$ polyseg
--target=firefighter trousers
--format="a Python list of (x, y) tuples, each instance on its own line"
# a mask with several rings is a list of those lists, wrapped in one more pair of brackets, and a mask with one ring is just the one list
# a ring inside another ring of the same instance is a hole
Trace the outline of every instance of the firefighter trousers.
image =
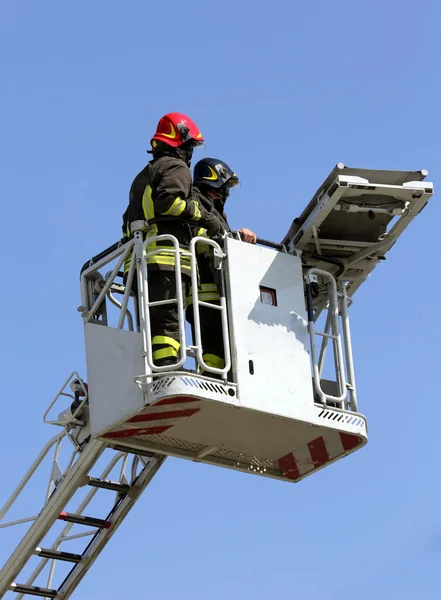
[[(154, 365), (161, 366), (177, 362), (180, 350), (178, 308), (177, 303), (161, 305), (150, 307), (150, 314), (153, 360)], [(162, 300), (169, 300), (177, 297), (175, 271), (156, 270), (150, 269), (148, 278), (149, 290), (149, 301), (154, 302)], [(191, 279), (188, 275), (182, 273), (182, 291), (184, 303), (189, 292)]]
[[(204, 306), (199, 306), (200, 319), (201, 337), (204, 362), (209, 366), (216, 368), (224, 368), (225, 364), (225, 355), (224, 351), (221, 312), (218, 310)], [(212, 283), (202, 283), (199, 292), (199, 299), (212, 304), (219, 305), (219, 293), (216, 284)], [(187, 312), (186, 317), (192, 328), (193, 340), (195, 339), (194, 328), (194, 318), (192, 304), (192, 295), (191, 290), (187, 300)], [(211, 372), (206, 374), (212, 376)]]

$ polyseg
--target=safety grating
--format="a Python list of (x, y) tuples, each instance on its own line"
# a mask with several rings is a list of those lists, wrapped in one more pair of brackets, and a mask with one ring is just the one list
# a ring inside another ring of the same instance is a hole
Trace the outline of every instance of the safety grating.
[(361, 427), (366, 428), (366, 424), (365, 420), (358, 415), (352, 415), (347, 413), (339, 412), (331, 410), (323, 409), (318, 415), (318, 417), (328, 421), (330, 420), (337, 423), (338, 422), (343, 423), (357, 427)]
[(150, 391), (155, 394), (159, 392), (168, 388), (176, 379), (176, 377), (170, 377), (168, 378), (161, 378), (156, 380), (152, 383), (151, 384)]
[(206, 380), (189, 377), (182, 377), (181, 380), (186, 386), (190, 386), (215, 392), (220, 393), (226, 395), (234, 395), (235, 393), (234, 389), (228, 385), (228, 387), (222, 384), (218, 383), (210, 382)]
[[(162, 377), (151, 382), (146, 390), (147, 396), (157, 396), (161, 394), (172, 393), (187, 393), (191, 394), (195, 389), (199, 391), (202, 390), (209, 393), (215, 399), (217, 395), (226, 396), (233, 398), (236, 396), (236, 390), (234, 385), (230, 384), (226, 385), (220, 382), (203, 379), (197, 376), (180, 375), (178, 376)], [(180, 386), (180, 392), (176, 386)], [(183, 391), (187, 388), (188, 392)]]

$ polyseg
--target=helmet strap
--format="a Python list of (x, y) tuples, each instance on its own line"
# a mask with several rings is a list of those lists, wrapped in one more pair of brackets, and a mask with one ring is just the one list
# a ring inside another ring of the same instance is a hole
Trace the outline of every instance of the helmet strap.
[(177, 148), (176, 149), (176, 155), (180, 158), (190, 167), (193, 154), (193, 146), (187, 145), (183, 145)]

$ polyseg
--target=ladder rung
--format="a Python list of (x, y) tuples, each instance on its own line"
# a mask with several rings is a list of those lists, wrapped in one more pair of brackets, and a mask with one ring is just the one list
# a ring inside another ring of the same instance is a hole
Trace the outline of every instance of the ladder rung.
[(90, 477), (88, 483), (89, 486), (110, 490), (118, 492), (126, 493), (130, 490), (130, 486), (127, 484), (125, 484), (108, 480), (102, 480), (95, 478)]
[(87, 525), (98, 528), (102, 529), (106, 529), (110, 528), (111, 524), (110, 522), (105, 520), (92, 517), (82, 516), (84, 515), (78, 515), (71, 513), (61, 512), (59, 518), (59, 519), (65, 521), (78, 524)]
[(82, 556), (80, 554), (76, 554), (57, 550), (40, 548), (36, 548), (35, 554), (43, 558), (46, 558), (60, 560), (68, 562), (78, 563), (82, 560)]
[(315, 334), (322, 337), (331, 339), (336, 340), (338, 339), (338, 336), (331, 334), (330, 334), (323, 332), (314, 331)]
[(56, 598), (58, 594), (57, 590), (51, 589), (35, 586), (20, 584), (13, 583), (10, 587), (10, 590), (17, 593), (20, 593), (43, 597)]

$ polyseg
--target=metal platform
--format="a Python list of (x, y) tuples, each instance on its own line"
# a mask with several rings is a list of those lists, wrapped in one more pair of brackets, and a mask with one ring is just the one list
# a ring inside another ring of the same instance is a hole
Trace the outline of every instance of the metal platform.
[[(433, 195), (433, 184), (424, 182), (427, 171), (381, 171), (347, 168), (340, 162), (327, 178), (299, 218), (295, 219), (282, 244), (261, 241), (255, 246), (227, 236), (219, 242), (195, 237), (186, 251), (170, 234), (145, 239), (149, 224), (141, 221), (130, 224), (134, 239), (120, 241), (87, 262), (81, 270), (81, 314), (84, 324), (87, 366), (87, 383), (75, 372), (70, 375), (44, 414), (44, 421), (62, 428), (61, 432), (48, 442), (0, 511), (0, 529), (27, 523), (31, 525), (0, 572), (0, 598), (13, 591), (19, 600), (26, 595), (68, 599), (169, 455), (295, 483), (362, 447), (368, 442), (366, 417), (359, 415), (347, 302)], [(176, 303), (179, 319), (179, 355), (173, 372), (153, 362), (150, 310), (153, 305)], [(171, 242), (169, 253), (174, 256), (177, 297), (157, 302), (149, 301), (148, 277), (149, 259), (158, 251), (149, 247), (152, 241)], [(32, 510), (32, 516), (6, 522), (2, 521), (26, 488), (34, 489), (34, 475), (51, 452), (53, 456), (45, 502)], [(226, 364), (216, 369), (205, 362), (199, 309), (220, 310)], [(218, 305), (202, 301), (198, 293), (196, 244), (211, 245), (220, 296)], [(194, 343), (187, 343), (179, 259), (189, 257), (192, 271)], [(126, 282), (121, 271), (129, 255), (133, 254)], [(195, 360), (195, 371), (184, 371), (187, 359)], [(98, 491), (103, 498), (96, 513), (94, 499)], [(61, 452), (62, 440), (72, 445), (71, 452)], [(55, 418), (58, 400), (63, 401), (63, 411)], [(38, 565), (32, 570), (31, 562), (35, 557)], [(333, 363), (334, 375), (326, 365)]]
[(314, 405), (294, 404), (286, 405), (286, 411), (277, 413), (251, 409), (241, 405), (234, 385), (226, 385), (190, 374), (176, 374), (164, 376), (149, 385), (146, 396), (151, 400), (150, 404), (106, 430), (100, 438), (107, 443), (132, 452), (147, 451), (184, 458), (288, 481), (299, 481), (310, 474), (362, 447), (367, 442), (367, 428), (365, 416), (356, 413)]
[(305, 269), (312, 267), (326, 270), (334, 274), (336, 278), (347, 282), (347, 295), (352, 296), (394, 244), (413, 219), (426, 205), (433, 193), (433, 184), (424, 181), (428, 171), (393, 171), (350, 168), (339, 162), (317, 191), (301, 215), (295, 219), (282, 242), (292, 252), (301, 252)]

